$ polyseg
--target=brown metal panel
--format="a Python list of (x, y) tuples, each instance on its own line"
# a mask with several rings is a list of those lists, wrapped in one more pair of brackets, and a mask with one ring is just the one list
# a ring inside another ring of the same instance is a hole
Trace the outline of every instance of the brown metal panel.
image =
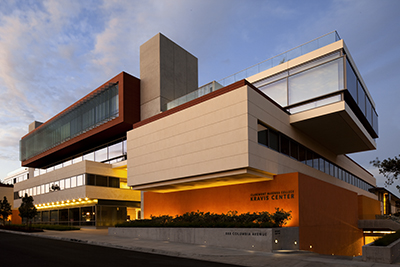
[(44, 125), (49, 123), (59, 116), (68, 111), (106, 86), (110, 83), (119, 83), (119, 116), (115, 119), (71, 139), (59, 145), (21, 163), (22, 166), (39, 168), (48, 166), (73, 156), (111, 141), (117, 138), (125, 136), (127, 131), (132, 130), (132, 125), (140, 120), (140, 80), (137, 78), (125, 72), (122, 72), (108, 81), (84, 97), (37, 128), (23, 137), (22, 139), (28, 136)]

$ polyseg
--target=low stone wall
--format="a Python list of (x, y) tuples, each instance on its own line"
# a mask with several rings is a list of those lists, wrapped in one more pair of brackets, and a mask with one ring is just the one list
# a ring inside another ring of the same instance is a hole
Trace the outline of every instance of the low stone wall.
[(108, 234), (113, 235), (136, 238), (154, 240), (203, 245), (244, 249), (259, 251), (288, 250), (299, 250), (299, 234), (298, 227), (278, 228), (190, 228), (142, 228), (128, 227), (126, 228), (108, 228)]
[(371, 244), (366, 245), (362, 247), (362, 257), (364, 261), (374, 262), (381, 263), (392, 263), (396, 258), (400, 256), (400, 239), (385, 247), (383, 246), (375, 246)]

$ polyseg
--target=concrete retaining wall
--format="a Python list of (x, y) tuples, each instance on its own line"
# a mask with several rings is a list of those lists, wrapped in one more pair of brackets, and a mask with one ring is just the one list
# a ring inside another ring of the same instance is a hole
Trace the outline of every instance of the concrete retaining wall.
[(374, 246), (373, 243), (366, 245), (362, 247), (362, 256), (364, 261), (367, 261), (381, 263), (392, 263), (396, 258), (400, 256), (400, 239), (385, 247), (381, 246)]
[(299, 246), (299, 234), (298, 227), (257, 229), (253, 228), (139, 228), (129, 227), (127, 228), (108, 228), (108, 234), (113, 235), (144, 239), (156, 240), (183, 243), (224, 247), (262, 251), (285, 250), (298, 250)]

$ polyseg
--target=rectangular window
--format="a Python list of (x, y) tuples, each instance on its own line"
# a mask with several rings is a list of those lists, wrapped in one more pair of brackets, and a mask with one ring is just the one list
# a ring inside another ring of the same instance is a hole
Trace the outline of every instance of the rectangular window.
[(305, 71), (294, 75), (289, 77), (289, 105), (299, 103), (303, 101), (308, 100), (330, 93), (343, 89), (343, 60), (340, 58), (335, 60)]
[(262, 125), (260, 124), (258, 124), (258, 143), (263, 144), (263, 145), (268, 146), (268, 129)]
[(41, 187), (40, 191), (42, 195), (43, 194), (46, 193), (45, 189), (45, 185), (41, 185), (40, 187)]
[(320, 158), (319, 163), (319, 170), (323, 172), (325, 172), (325, 160), (322, 158)]
[(364, 90), (361, 85), (362, 84), (358, 83), (359, 86), (358, 91), (358, 105), (365, 116), (366, 112), (366, 104), (365, 100), (366, 96)]
[(79, 175), (75, 178), (77, 178), (77, 186), (82, 186), (83, 184), (83, 175)]
[(324, 172), (329, 175), (330, 175), (330, 163), (327, 161), (325, 161), (325, 165)]
[(274, 150), (279, 152), (280, 151), (279, 146), (279, 133), (271, 129), (269, 129), (269, 147)]
[(102, 186), (107, 187), (108, 185), (107, 180), (107, 176), (96, 175), (96, 186)]
[(108, 150), (109, 155), (109, 159), (115, 158), (123, 155), (123, 146), (122, 142), (119, 142), (119, 143), (109, 146), (109, 152)]
[(109, 177), (109, 187), (118, 188), (120, 187), (119, 180), (119, 178), (111, 177)]
[(373, 109), (372, 114), (372, 119), (373, 123), (372, 121), (373, 128), (377, 135), (379, 133), (378, 130), (378, 116), (375, 109)]
[(86, 174), (86, 185), (95, 185), (95, 175), (93, 174)]
[(356, 75), (353, 70), (353, 69), (346, 58), (346, 75), (347, 85), (347, 89), (357, 104), (357, 83), (358, 81)]
[(306, 164), (311, 167), (313, 167), (314, 155), (314, 153), (310, 150), (307, 149), (306, 158)]
[(299, 148), (299, 161), (304, 164), (306, 164), (306, 148), (304, 146), (300, 145)]
[(36, 194), (39, 195), (41, 194), (40, 186), (37, 186), (36, 189)]
[(95, 154), (95, 160), (96, 162), (100, 162), (104, 161), (108, 159), (108, 156), (107, 147), (96, 151)]
[(82, 161), (83, 159), (83, 157), (81, 156), (74, 158), (72, 162), (74, 164), (75, 164)]
[(123, 143), (123, 151), (126, 156), (127, 153), (127, 140), (124, 140)]
[(281, 136), (281, 153), (289, 156), (290, 154), (290, 141), (286, 136), (282, 135)]
[(74, 176), (70, 178), (71, 182), (71, 188), (77, 187), (76, 186), (76, 176)]
[(90, 152), (92, 153), (89, 153), (83, 156), (83, 159), (86, 160), (90, 161), (94, 161), (94, 152)]
[(295, 142), (292, 140), (291, 139), (290, 146), (290, 152), (291, 150), (290, 155), (291, 157), (297, 160), (299, 160), (299, 145)]
[(288, 105), (287, 94), (287, 80), (286, 78), (260, 87), (258, 89), (277, 103), (281, 106), (284, 107)]
[(65, 180), (63, 179), (61, 181), (60, 179), (60, 184), (59, 187), (60, 185), (60, 190), (64, 190), (65, 186)]
[(368, 97), (366, 97), (366, 117), (371, 126), (372, 126), (372, 105)]
[(67, 189), (71, 187), (70, 178), (63, 179), (65, 180), (65, 188)]

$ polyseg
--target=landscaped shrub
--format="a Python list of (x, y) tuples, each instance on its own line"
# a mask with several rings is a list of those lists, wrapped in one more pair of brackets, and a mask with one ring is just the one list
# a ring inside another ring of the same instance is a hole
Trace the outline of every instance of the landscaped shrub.
[(389, 245), (400, 238), (400, 230), (399, 230), (395, 233), (386, 235), (374, 241), (374, 245), (377, 246), (387, 246)]
[(225, 214), (217, 214), (208, 212), (206, 213), (198, 211), (196, 212), (187, 212), (174, 218), (168, 215), (156, 216), (151, 216), (151, 219), (137, 220), (115, 225), (118, 227), (203, 227), (226, 228), (230, 227), (235, 228), (240, 227), (253, 228), (255, 227), (260, 228), (280, 227), (286, 224), (291, 218), (291, 211), (287, 212), (276, 207), (276, 212), (272, 214), (268, 212), (264, 212), (246, 213), (238, 215), (236, 211), (230, 211)]
[(80, 230), (80, 228), (78, 227), (65, 225), (61, 225), (39, 224), (36, 224), (32, 225), (33, 228), (49, 230), (63, 231), (76, 230)]
[(28, 225), (19, 225), (11, 224), (8, 224), (4, 225), (0, 225), (0, 229), (15, 231), (24, 232), (30, 232), (28, 233), (37, 232), (43, 232), (43, 230), (27, 226)]
[(40, 224), (34, 224), (30, 225), (20, 224), (8, 224), (10, 225), (0, 226), (0, 229), (28, 232), (43, 232), (43, 230), (52, 230), (61, 231), (76, 230), (80, 230), (80, 228), (78, 227), (64, 225), (60, 225)]

